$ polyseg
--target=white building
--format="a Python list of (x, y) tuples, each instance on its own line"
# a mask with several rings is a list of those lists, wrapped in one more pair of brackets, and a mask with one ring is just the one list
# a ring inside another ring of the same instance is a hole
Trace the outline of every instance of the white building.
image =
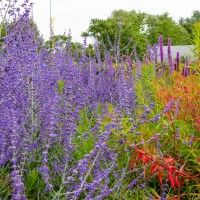
[[(178, 46), (171, 46), (171, 54), (173, 59), (175, 59), (177, 55), (177, 52), (179, 52), (180, 57), (184, 56), (185, 57), (193, 57), (194, 55), (192, 51), (193, 45), (180, 45)], [(163, 46), (164, 58), (164, 60), (167, 60), (168, 58), (168, 46)], [(160, 60), (160, 49), (158, 45), (158, 60)]]

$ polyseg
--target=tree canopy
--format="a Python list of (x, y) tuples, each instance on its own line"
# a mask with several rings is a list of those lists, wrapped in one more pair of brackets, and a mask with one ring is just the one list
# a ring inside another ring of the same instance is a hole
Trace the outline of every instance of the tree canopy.
[(163, 13), (165, 14), (157, 15), (147, 15), (146, 20), (146, 24), (147, 28), (146, 29), (147, 39), (148, 41), (151, 45), (157, 43), (157, 39), (159, 35), (162, 35), (164, 40), (163, 42), (165, 46), (167, 43), (168, 38), (171, 38), (173, 45), (184, 45), (189, 44), (189, 35), (186, 29), (179, 24), (174, 21), (169, 15), (168, 13)]
[(100, 43), (104, 43), (106, 47), (112, 49), (116, 51), (118, 47), (122, 50), (120, 51), (123, 53), (131, 53), (133, 50), (133, 48), (136, 44), (138, 52), (142, 52), (146, 46), (146, 40), (145, 33), (143, 33), (144, 22), (145, 20), (146, 14), (144, 13), (138, 13), (133, 10), (129, 12), (128, 11), (120, 10), (115, 10), (108, 19), (104, 20), (100, 19), (91, 19), (91, 21), (87, 31), (83, 32), (82, 35), (88, 37), (88, 36), (95, 37)]
[(160, 15), (154, 15), (141, 12), (120, 10), (116, 10), (112, 12), (111, 16), (106, 19), (91, 19), (90, 24), (87, 30), (81, 34), (85, 37), (93, 37), (97, 39), (99, 43), (103, 43), (107, 48), (114, 49), (120, 48), (122, 53), (130, 54), (133, 50), (135, 45), (138, 53), (145, 53), (145, 51), (147, 44), (153, 45), (153, 44), (157, 43), (159, 35), (162, 35), (164, 39), (164, 45), (166, 45), (168, 38), (171, 38), (173, 45), (184, 45), (189, 44), (190, 33), (184, 24), (187, 22), (193, 23), (193, 21), (198, 20), (200, 16), (198, 11), (194, 11), (191, 20), (187, 19), (183, 19), (178, 22), (174, 21), (167, 12)]
[(191, 17), (184, 18), (182, 17), (179, 21), (180, 25), (184, 27), (188, 32), (190, 35), (191, 37), (192, 35), (192, 28), (195, 23), (200, 22), (200, 11), (196, 10), (194, 10)]

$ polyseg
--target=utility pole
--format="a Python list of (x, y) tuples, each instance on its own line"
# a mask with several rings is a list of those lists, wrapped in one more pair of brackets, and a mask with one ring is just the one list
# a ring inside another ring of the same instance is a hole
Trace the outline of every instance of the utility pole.
[(52, 16), (52, 7), (51, 0), (50, 1), (50, 46), (53, 50), (54, 48), (54, 42), (55, 44), (54, 35), (54, 22), (55, 18), (53, 17)]

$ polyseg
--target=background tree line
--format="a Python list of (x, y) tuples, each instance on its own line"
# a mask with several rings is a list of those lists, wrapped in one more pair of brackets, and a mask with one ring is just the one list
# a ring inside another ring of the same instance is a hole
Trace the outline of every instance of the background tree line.
[[(87, 30), (83, 32), (81, 36), (86, 38), (91, 37), (95, 38), (98, 43), (100, 47), (105, 48), (116, 54), (120, 49), (120, 54), (125, 54), (130, 55), (133, 51), (134, 47), (136, 47), (137, 53), (142, 56), (146, 51), (147, 44), (153, 45), (157, 43), (158, 36), (162, 34), (164, 41), (165, 46), (169, 37), (172, 41), (172, 45), (186, 45), (190, 44), (190, 39), (192, 36), (192, 27), (195, 23), (200, 22), (200, 11), (196, 10), (192, 13), (191, 17), (184, 18), (180, 18), (179, 22), (176, 22), (173, 18), (169, 16), (169, 13), (164, 13), (160, 15), (154, 15), (142, 12), (119, 10), (114, 10), (111, 14), (111, 16), (106, 19), (91, 19), (90, 23)], [(64, 46), (69, 39), (67, 35), (56, 35), (54, 39), (55, 41)], [(71, 42), (71, 47), (73, 51), (78, 50), (81, 55), (82, 44), (75, 42)], [(3, 23), (1, 22), (0, 44), (7, 33), (7, 32)], [(92, 45), (89, 45), (87, 49), (88, 54), (94, 55), (94, 49)], [(51, 48), (51, 42), (49, 39), (48, 41), (44, 41), (46, 48)], [(30, 22), (38, 31), (37, 25), (31, 19)]]
[(172, 42), (172, 45), (186, 45), (190, 44), (190, 39), (192, 36), (192, 27), (195, 23), (200, 22), (200, 11), (196, 10), (192, 13), (191, 17), (187, 18), (180, 18), (179, 22), (176, 22), (173, 18), (169, 16), (169, 13), (164, 13), (160, 15), (154, 15), (141, 12), (120, 10), (116, 10), (112, 12), (111, 16), (104, 20), (100, 19), (91, 19), (88, 29), (84, 32), (82, 34), (83, 37), (93, 37), (97, 39), (100, 44), (103, 43), (108, 48), (112, 48), (111, 46), (119, 45), (122, 54), (129, 54), (133, 51), (133, 47), (135, 46), (139, 54), (143, 54), (146, 50), (147, 44), (153, 45), (157, 43), (159, 35), (162, 35), (164, 39), (164, 45), (167, 45), (168, 38), (171, 38)]

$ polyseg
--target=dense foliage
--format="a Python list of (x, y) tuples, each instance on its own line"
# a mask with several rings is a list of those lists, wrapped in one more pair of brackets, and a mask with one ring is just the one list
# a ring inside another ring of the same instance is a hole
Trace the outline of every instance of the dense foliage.
[[(122, 54), (131, 54), (134, 45), (136, 47), (139, 55), (144, 55), (146, 48), (147, 44), (153, 45), (157, 42), (157, 38), (159, 35), (163, 35), (164, 41), (164, 45), (167, 45), (168, 38), (171, 38), (173, 42), (173, 45), (185, 45), (190, 43), (189, 39), (191, 32), (185, 27), (190, 25), (190, 30), (194, 22), (182, 18), (180, 23), (175, 22), (169, 15), (170, 14), (166, 13), (159, 15), (155, 15), (133, 11), (115, 10), (106, 20), (98, 19), (91, 19), (91, 21), (87, 31), (83, 32), (82, 35), (88, 37), (88, 36), (96, 38), (99, 42), (105, 44), (107, 49), (111, 49), (117, 54), (118, 49), (113, 48), (119, 46)], [(198, 11), (194, 12), (195, 16), (197, 15)]]
[[(180, 63), (180, 56), (177, 52), (177, 59), (173, 60), (170, 49), (171, 39), (168, 40), (168, 56), (166, 60), (163, 56), (163, 37), (160, 35), (156, 45), (148, 47), (148, 54), (142, 61), (138, 58), (136, 49), (134, 49), (134, 59), (120, 53), (120, 47), (116, 44), (118, 51), (105, 50), (103, 60), (100, 53), (98, 40), (95, 44), (93, 56), (88, 51), (85, 39), (82, 47), (73, 49), (69, 34), (65, 44), (55, 43), (55, 49), (45, 48), (37, 30), (30, 24), (30, 9), (32, 4), (25, 0), (21, 7), (11, 6), (7, 16), (14, 20), (12, 28), (8, 30), (3, 42), (3, 46), (0, 50), (0, 190), (0, 198), (17, 200), (30, 199), (83, 199), (88, 200), (95, 199), (99, 200), (104, 199), (161, 199), (198, 199), (200, 191), (200, 145), (199, 141), (200, 125), (200, 93), (198, 56), (192, 60), (196, 68), (190, 66), (190, 60), (186, 60), (186, 63)], [(193, 42), (197, 41), (198, 29), (194, 34)], [(161, 58), (158, 62), (158, 53)]]
[(193, 12), (191, 17), (183, 18), (183, 17), (179, 20), (179, 24), (185, 28), (188, 32), (190, 35), (192, 32), (193, 23), (194, 24), (200, 22), (200, 11), (196, 10), (194, 11)]

